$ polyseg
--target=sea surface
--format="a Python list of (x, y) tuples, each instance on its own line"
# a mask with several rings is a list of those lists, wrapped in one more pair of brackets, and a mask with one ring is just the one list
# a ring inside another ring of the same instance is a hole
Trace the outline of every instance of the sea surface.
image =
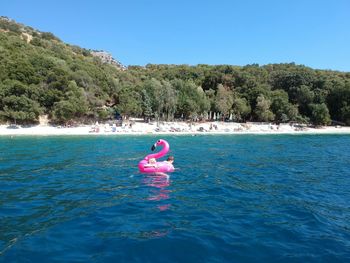
[(161, 136), (169, 142), (177, 170), (170, 174), (147, 175), (138, 173), (137, 164), (149, 152), (152, 145), (158, 138), (154, 136), (82, 137), (0, 137), (0, 262), (350, 262), (350, 135), (244, 135), (210, 136)]

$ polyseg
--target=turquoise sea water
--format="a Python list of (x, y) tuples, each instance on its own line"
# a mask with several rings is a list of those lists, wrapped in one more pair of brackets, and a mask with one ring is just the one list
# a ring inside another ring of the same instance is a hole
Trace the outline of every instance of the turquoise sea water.
[(154, 176), (138, 174), (137, 164), (158, 138), (150, 136), (122, 137), (0, 137), (0, 262), (350, 262), (350, 135), (328, 135), (271, 135), (265, 136), (241, 135), (237, 136), (163, 136), (170, 144), (178, 170), (167, 177), (163, 175)]

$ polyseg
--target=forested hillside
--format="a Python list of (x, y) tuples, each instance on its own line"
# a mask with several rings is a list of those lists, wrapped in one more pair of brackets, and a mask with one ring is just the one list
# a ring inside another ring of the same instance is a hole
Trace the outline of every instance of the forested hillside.
[(334, 122), (350, 125), (350, 73), (312, 69), (304, 66), (292, 64), (248, 65), (243, 67), (226, 65), (213, 66), (207, 65), (190, 66), (186, 65), (165, 65), (129, 66), (126, 70), (118, 63), (108, 63), (115, 60), (98, 57), (93, 51), (64, 43), (51, 33), (42, 32), (17, 23), (3, 16), (0, 20), (0, 117), (2, 122), (33, 123), (37, 122), (40, 115), (48, 115), (52, 123), (85, 122), (113, 119), (118, 113), (126, 117), (142, 117), (146, 119), (159, 118), (164, 120), (185, 119), (199, 120), (216, 118), (236, 121), (309, 122), (319, 125)]

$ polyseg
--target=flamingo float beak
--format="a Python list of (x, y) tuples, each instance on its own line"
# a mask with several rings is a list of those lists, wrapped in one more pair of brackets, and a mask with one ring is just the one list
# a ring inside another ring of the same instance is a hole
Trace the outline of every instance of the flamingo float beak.
[(154, 151), (158, 144), (160, 144), (161, 141), (159, 140), (151, 147), (151, 151)]
[(151, 151), (154, 151), (157, 145), (156, 142), (153, 146), (152, 144)]

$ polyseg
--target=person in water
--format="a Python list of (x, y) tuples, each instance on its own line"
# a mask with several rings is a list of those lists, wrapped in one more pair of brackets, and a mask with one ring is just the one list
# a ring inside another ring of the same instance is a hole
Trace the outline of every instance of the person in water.
[(157, 163), (156, 165), (157, 162), (155, 158), (151, 158), (147, 161), (149, 162), (143, 166), (146, 167), (157, 167)]
[[(158, 168), (157, 162), (155, 158), (151, 158), (147, 161), (149, 162), (143, 166), (145, 167), (153, 167)], [(169, 156), (166, 161), (163, 162), (165, 162), (172, 166), (173, 167), (174, 158), (173, 156)]]
[(165, 162), (169, 163), (172, 167), (173, 166), (174, 158), (173, 156), (169, 156)]

